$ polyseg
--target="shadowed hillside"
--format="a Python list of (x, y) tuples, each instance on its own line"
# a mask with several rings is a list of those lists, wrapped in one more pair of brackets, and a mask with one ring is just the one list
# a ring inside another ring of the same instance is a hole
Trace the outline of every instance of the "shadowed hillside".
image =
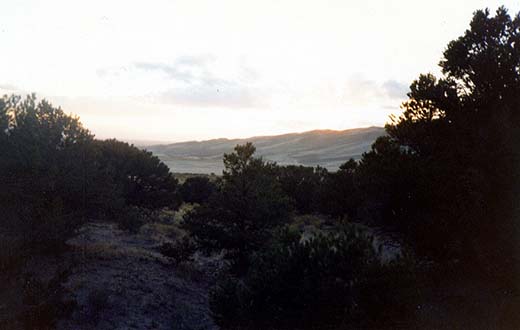
[(172, 172), (183, 173), (219, 173), (223, 170), (222, 154), (231, 152), (236, 145), (252, 141), (257, 148), (258, 154), (266, 159), (285, 165), (291, 164), (311, 166), (319, 165), (335, 171), (339, 166), (350, 158), (359, 159), (363, 152), (367, 151), (378, 136), (384, 135), (384, 129), (379, 127), (370, 127), (339, 131), (329, 130), (317, 130), (301, 133), (295, 133), (273, 136), (263, 136), (244, 139), (217, 139), (199, 142), (195, 141), (177, 143), (165, 145), (157, 145), (146, 147), (170, 167)]

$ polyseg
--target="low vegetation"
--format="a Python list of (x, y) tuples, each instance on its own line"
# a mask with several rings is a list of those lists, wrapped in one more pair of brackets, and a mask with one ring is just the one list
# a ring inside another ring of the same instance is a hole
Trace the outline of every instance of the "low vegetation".
[[(218, 280), (210, 290), (213, 319), (224, 329), (409, 328), (441, 328), (449, 324), (467, 324), (454, 308), (442, 314), (443, 301), (451, 301), (456, 287), (460, 306), (474, 305), (472, 317), (483, 326), (496, 327), (488, 312), (496, 305), (519, 306), (507, 299), (519, 295), (518, 214), (517, 198), (520, 192), (520, 98), (520, 15), (513, 18), (501, 7), (493, 17), (488, 11), (476, 11), (468, 31), (449, 44), (440, 63), (443, 76), (422, 75), (411, 84), (408, 101), (403, 104), (403, 114), (386, 125), (386, 135), (379, 138), (359, 161), (349, 160), (333, 173), (321, 167), (281, 166), (256, 156), (253, 144), (237, 145), (233, 152), (223, 156), (224, 168), (222, 178), (188, 177), (181, 186), (166, 165), (149, 152), (116, 140), (98, 141), (76, 118), (34, 97), (5, 96), (0, 101), (0, 236), (0, 276), (10, 280), (26, 273), (29, 261), (63, 253), (69, 240), (86, 223), (100, 220), (117, 222), (120, 227), (136, 233), (149, 221), (172, 227), (176, 237), (156, 248), (178, 265), (192, 262), (202, 254), (223, 257), (224, 267), (218, 269)], [(63, 304), (60, 283), (66, 279), (66, 271), (45, 276), (53, 280), (43, 282), (43, 269), (23, 285), (24, 301), (4, 295), (3, 302), (12, 317), (0, 320), (1, 327), (51, 328), (70, 304)], [(501, 312), (500, 327), (518, 328), (514, 313)], [(105, 297), (94, 292), (89, 298), (96, 314), (107, 304)], [(182, 216), (174, 214), (182, 203), (189, 203)], [(437, 311), (441, 321), (426, 315)], [(397, 247), (391, 254), (387, 240)]]
[(251, 266), (243, 277), (228, 275), (221, 279), (213, 290), (211, 297), (211, 307), (217, 321), (225, 328), (308, 329), (328, 329), (356, 327), (386, 327), (410, 324), (408, 318), (414, 314), (409, 310), (414, 308), (418, 296), (414, 279), (413, 264), (409, 265), (403, 260), (397, 259), (383, 265), (369, 237), (351, 227), (346, 227), (327, 235), (319, 234), (307, 240), (301, 240), (300, 233), (283, 230), (277, 233), (272, 242), (252, 256)]
[[(27, 264), (48, 255), (59, 255), (65, 251), (67, 240), (73, 237), (84, 223), (101, 219), (109, 219), (119, 222), (122, 227), (136, 231), (152, 210), (165, 207), (176, 209), (181, 202), (177, 191), (177, 182), (156, 156), (125, 143), (112, 140), (99, 142), (81, 123), (78, 118), (65, 114), (63, 110), (54, 107), (45, 100), (38, 102), (33, 94), (23, 99), (17, 96), (5, 96), (0, 101), (0, 205), (2, 216), (0, 220), (0, 231), (1, 241), (5, 248), (0, 255), (0, 269), (2, 278), (23, 276), (27, 271)], [(57, 289), (48, 289), (31, 295), (30, 305), (39, 308), (20, 308), (8, 297), (2, 297), (2, 303), (6, 306), (11, 324), (0, 321), (1, 327), (10, 328), (17, 315), (28, 322), (27, 329), (41, 329), (52, 328), (55, 321), (62, 311), (55, 300)], [(49, 283), (40, 279), (50, 267), (46, 267), (33, 275), (33, 283)], [(25, 284), (13, 282), (16, 287)]]

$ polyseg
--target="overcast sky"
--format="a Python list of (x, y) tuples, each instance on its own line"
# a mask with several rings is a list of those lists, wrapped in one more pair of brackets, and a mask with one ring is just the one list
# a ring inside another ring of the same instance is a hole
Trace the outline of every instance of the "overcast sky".
[(143, 1), (83, 0), (2, 0), (0, 15), (0, 93), (36, 93), (78, 116), (100, 138), (112, 137), (135, 140), (176, 141), (222, 137), (243, 137), (319, 129), (342, 129), (385, 124), (390, 113), (397, 113), (410, 84), (420, 73), (438, 73), (437, 65), (448, 42), (464, 33), (475, 10), (487, 7), (493, 11), (502, 3), (514, 14), (520, 8), (517, 1), (442, 0), (432, 1), (406, 0), (353, 1), (299, 0), (294, 1), (150, 0)]

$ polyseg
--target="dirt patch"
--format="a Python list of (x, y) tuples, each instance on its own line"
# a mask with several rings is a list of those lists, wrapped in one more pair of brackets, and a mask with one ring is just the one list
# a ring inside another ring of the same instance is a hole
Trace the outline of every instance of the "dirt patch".
[(98, 223), (85, 226), (77, 237), (69, 242), (73, 249), (74, 257), (77, 261), (72, 273), (64, 285), (69, 289), (78, 306), (70, 318), (59, 322), (58, 329), (173, 329), (218, 329), (214, 324), (209, 313), (207, 292), (211, 282), (211, 277), (205, 275), (214, 273), (214, 263), (211, 259), (201, 260), (187, 267), (178, 267), (157, 251), (157, 247), (168, 238), (160, 232), (154, 232), (154, 227), (148, 227), (135, 235), (118, 229), (115, 224)]

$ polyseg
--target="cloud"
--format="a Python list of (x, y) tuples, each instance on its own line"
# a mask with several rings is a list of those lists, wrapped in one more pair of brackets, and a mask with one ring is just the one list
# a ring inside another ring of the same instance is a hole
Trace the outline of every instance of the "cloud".
[(137, 62), (132, 65), (135, 69), (147, 72), (158, 72), (164, 74), (166, 78), (174, 83), (175, 87), (169, 88), (160, 94), (158, 100), (160, 102), (185, 106), (208, 107), (241, 108), (247, 108), (258, 107), (261, 103), (259, 97), (262, 93), (250, 83), (258, 80), (258, 76), (251, 68), (241, 65), (238, 69), (238, 74), (233, 77), (222, 77), (215, 74), (213, 68), (215, 60), (212, 56), (184, 56), (179, 58), (172, 64), (157, 62)]
[(217, 62), (216, 58), (210, 55), (197, 55), (195, 56), (182, 56), (169, 63), (164, 62), (144, 61), (134, 62), (125, 66), (101, 68), (96, 71), (97, 76), (106, 82), (110, 88), (125, 89), (121, 86), (127, 85), (127, 90), (137, 90), (149, 100), (165, 104), (199, 107), (244, 108), (260, 107), (263, 103), (261, 88), (258, 87), (259, 75), (242, 61), (233, 63), (230, 67), (222, 68), (221, 64)]
[(173, 63), (153, 62), (136, 62), (132, 64), (135, 69), (147, 72), (160, 72), (170, 79), (189, 84), (201, 84), (199, 83), (212, 84), (217, 83), (221, 80), (214, 77), (211, 70), (214, 65), (215, 59), (212, 55), (197, 55), (195, 56), (182, 56), (177, 58)]
[(220, 82), (214, 85), (202, 84), (188, 88), (175, 88), (162, 93), (160, 100), (165, 103), (177, 104), (185, 106), (210, 107), (241, 108), (250, 108), (258, 106), (259, 103), (249, 88), (237, 84), (226, 82)]
[(397, 101), (405, 100), (408, 89), (407, 85), (394, 80), (388, 80), (381, 83), (374, 80), (366, 79), (360, 76), (355, 76), (347, 81), (343, 95), (343, 99), (350, 103), (357, 105), (378, 104), (383, 108), (388, 108), (389, 103), (393, 104)]
[(122, 66), (118, 67), (110, 67), (100, 68), (96, 70), (96, 74), (99, 78), (106, 79), (104, 78), (120, 77), (131, 70), (131, 67), (127, 66)]
[(177, 80), (186, 83), (190, 84), (194, 82), (195, 77), (190, 70), (183, 69), (182, 66), (184, 65), (170, 65), (161, 63), (147, 62), (138, 62), (134, 63), (134, 67), (140, 70), (149, 71), (158, 71), (163, 73), (171, 79)]
[(15, 92), (20, 91), (20, 89), (16, 86), (12, 84), (4, 83), (0, 83), (0, 90), (4, 91)]
[(208, 54), (206, 55), (186, 56), (182, 56), (178, 58), (177, 57), (176, 63), (177, 65), (198, 66), (205, 66), (209, 63), (213, 62), (217, 59), (213, 56)]
[(406, 97), (407, 94), (409, 90), (409, 86), (400, 82), (393, 80), (389, 80), (385, 82), (384, 82), (382, 86), (387, 95), (391, 98), (396, 99), (400, 99)]

